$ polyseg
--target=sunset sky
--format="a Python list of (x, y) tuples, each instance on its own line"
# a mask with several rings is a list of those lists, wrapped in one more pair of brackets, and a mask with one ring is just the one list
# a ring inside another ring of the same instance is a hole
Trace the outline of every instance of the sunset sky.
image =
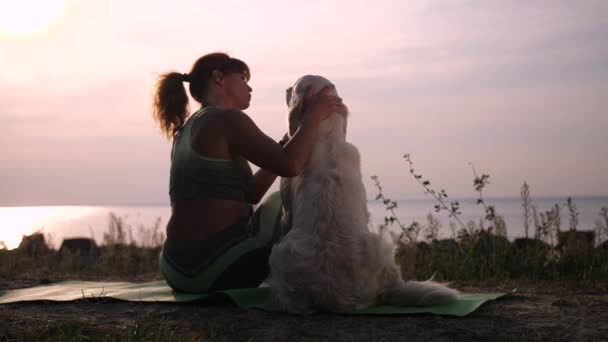
[(168, 204), (169, 145), (151, 117), (152, 86), (158, 74), (173, 70), (186, 73), (200, 55), (221, 50), (247, 62), (252, 70), (253, 101), (247, 112), (264, 132), (278, 140), (286, 130), (284, 90), (303, 74), (320, 74), (332, 80), (351, 111), (348, 139), (360, 149), (368, 198), (376, 194), (369, 177), (378, 174), (390, 198), (419, 198), (425, 195), (410, 175), (401, 155), (410, 153), (418, 170), (436, 186), (457, 197), (473, 197), (471, 161), (479, 172), (491, 174), (486, 196), (517, 196), (524, 180), (530, 184), (533, 196), (608, 195), (608, 1), (601, 0), (391, 1), (194, 1), (190, 0), (0, 1), (0, 206), (91, 204)]

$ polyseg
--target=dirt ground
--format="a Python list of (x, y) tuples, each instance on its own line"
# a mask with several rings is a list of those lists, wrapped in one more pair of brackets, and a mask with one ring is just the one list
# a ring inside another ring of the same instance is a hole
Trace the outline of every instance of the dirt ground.
[[(319, 314), (308, 316), (297, 316), (244, 309), (224, 304), (154, 304), (121, 302), (109, 300), (60, 303), (44, 302), (0, 305), (0, 341), (45, 340), (133, 340), (256, 341), (510, 341), (608, 341), (608, 294), (604, 289), (586, 290), (574, 288), (529, 285), (503, 298), (485, 304), (469, 316), (462, 318), (428, 315), (372, 316), (350, 316), (330, 314)], [(511, 286), (476, 287), (454, 284), (463, 292), (504, 291)], [(0, 290), (39, 285), (39, 281), (0, 281)], [(107, 335), (116, 331), (119, 335)]]

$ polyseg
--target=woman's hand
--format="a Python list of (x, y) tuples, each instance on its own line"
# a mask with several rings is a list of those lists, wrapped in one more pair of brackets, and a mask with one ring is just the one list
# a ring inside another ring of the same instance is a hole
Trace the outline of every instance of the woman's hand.
[(342, 103), (342, 99), (335, 94), (333, 85), (329, 85), (325, 87), (315, 95), (313, 95), (313, 90), (312, 85), (308, 87), (305, 99), (305, 112), (302, 117), (305, 121), (308, 119), (317, 122), (321, 121), (327, 118), (330, 114), (339, 112), (343, 105)]

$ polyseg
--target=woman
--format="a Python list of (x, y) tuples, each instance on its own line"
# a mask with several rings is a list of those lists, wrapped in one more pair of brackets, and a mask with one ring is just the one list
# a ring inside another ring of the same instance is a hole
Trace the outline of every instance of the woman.
[[(172, 214), (167, 226), (167, 236), (160, 259), (160, 268), (167, 282), (173, 289), (184, 292), (201, 293), (231, 288), (256, 287), (268, 276), (268, 257), (272, 247), (284, 234), (277, 223), (281, 205), (279, 194), (273, 194), (253, 213), (252, 206), (260, 201), (277, 176), (292, 177), (301, 173), (312, 152), (320, 121), (340, 108), (340, 99), (321, 92), (306, 99), (306, 112), (302, 125), (288, 142), (286, 135), (279, 144), (266, 136), (242, 110), (249, 107), (252, 89), (247, 83), (250, 77), (249, 67), (243, 62), (222, 53), (212, 53), (197, 59), (188, 75), (174, 72), (161, 75), (156, 86), (153, 110), (155, 119), (168, 137), (174, 139), (171, 155), (170, 192)], [(189, 83), (190, 94), (202, 107), (188, 118), (188, 99), (183, 82)], [(261, 168), (253, 175), (248, 160)]]

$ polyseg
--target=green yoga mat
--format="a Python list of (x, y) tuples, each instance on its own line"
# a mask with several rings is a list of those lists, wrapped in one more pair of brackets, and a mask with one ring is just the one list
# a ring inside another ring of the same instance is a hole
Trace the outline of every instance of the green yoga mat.
[[(271, 303), (269, 289), (265, 287), (228, 290), (207, 294), (190, 294), (175, 292), (163, 281), (144, 283), (139, 284), (126, 282), (99, 282), (77, 281), (65, 281), (57, 283), (28, 288), (4, 291), (0, 291), (0, 304), (30, 301), (53, 301), (96, 300), (111, 298), (120, 300), (138, 302), (183, 302), (202, 301), (214, 299), (228, 298), (237, 305), (244, 308), (255, 308), (270, 311), (281, 311)], [(382, 315), (432, 313), (432, 314), (456, 316), (465, 316), (474, 311), (485, 302), (496, 299), (505, 295), (505, 293), (477, 293), (475, 294), (462, 294), (459, 299), (447, 305), (427, 307), (409, 307), (377, 306), (351, 313), (353, 314)]]

